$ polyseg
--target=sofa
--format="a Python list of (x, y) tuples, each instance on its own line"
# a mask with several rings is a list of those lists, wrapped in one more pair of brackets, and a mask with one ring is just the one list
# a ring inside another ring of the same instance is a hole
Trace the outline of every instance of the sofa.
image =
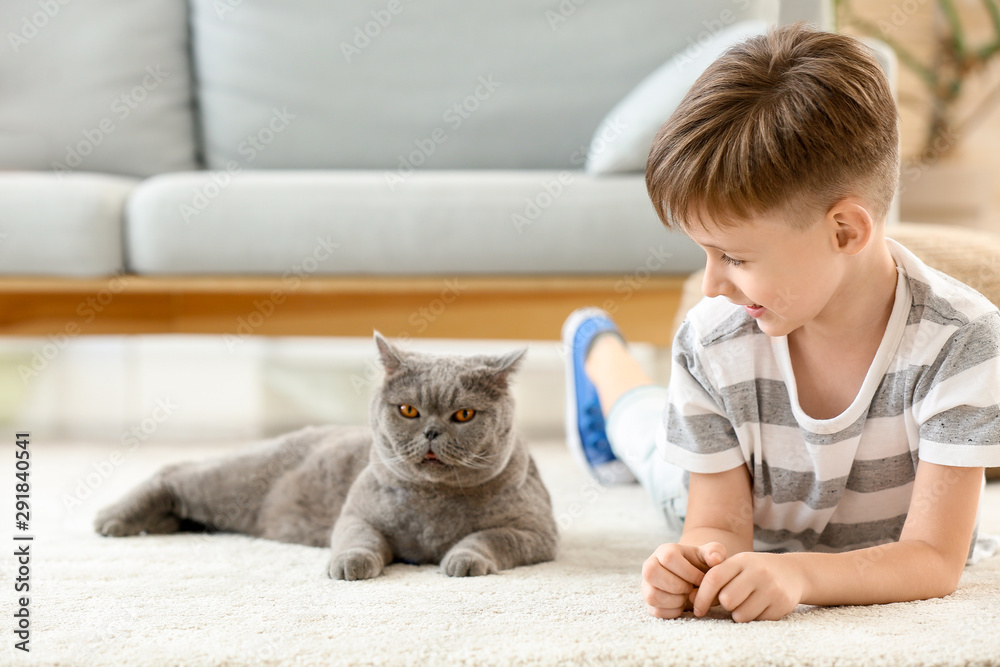
[(612, 310), (632, 339), (667, 344), (684, 277), (701, 266), (703, 253), (684, 236), (664, 231), (646, 197), (642, 171), (652, 134), (700, 71), (731, 42), (773, 24), (802, 19), (829, 26), (829, 2), (806, 0), (628, 0), (512, 0), (500, 3), (395, 0), (337, 3), (318, 0), (87, 0), (7, 0), (0, 7), (5, 42), (0, 63), (0, 333), (51, 338), (57, 345), (85, 334), (208, 333), (239, 337), (258, 335), (369, 335), (373, 327), (395, 336), (554, 339), (567, 311), (592, 302)]

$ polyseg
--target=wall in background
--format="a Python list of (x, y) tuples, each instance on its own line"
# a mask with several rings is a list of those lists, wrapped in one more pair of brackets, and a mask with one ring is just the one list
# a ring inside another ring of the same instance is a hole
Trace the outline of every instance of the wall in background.
[[(120, 441), (125, 445), (155, 441), (197, 441), (242, 440), (266, 437), (311, 423), (365, 423), (371, 389), (381, 378), (373, 341), (364, 339), (291, 338), (246, 340), (234, 346), (221, 337), (202, 336), (79, 337), (63, 347), (42, 339), (5, 339), (0, 342), (0, 421), (12, 428), (32, 430), (37, 440), (90, 439)], [(527, 344), (529, 353), (515, 383), (519, 427), (531, 437), (561, 437), (563, 432), (564, 380), (560, 344), (544, 342), (446, 341), (408, 342), (408, 348), (437, 353), (503, 353)], [(669, 360), (650, 345), (634, 345), (632, 349), (650, 374), (665, 379)]]

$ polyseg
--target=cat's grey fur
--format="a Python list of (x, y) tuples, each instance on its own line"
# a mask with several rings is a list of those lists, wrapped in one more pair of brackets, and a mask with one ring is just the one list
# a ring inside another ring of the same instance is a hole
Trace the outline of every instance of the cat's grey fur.
[[(502, 356), (434, 356), (400, 349), (375, 334), (386, 377), (370, 403), (370, 427), (309, 427), (269, 441), (231, 457), (169, 466), (96, 516), (95, 529), (105, 536), (170, 533), (196, 526), (283, 541), (332, 548), (328, 572), (332, 578), (352, 580), (377, 577), (390, 562), (435, 563), (449, 576), (482, 575), (517, 566), (553, 560), (557, 549), (557, 530), (549, 496), (532, 459), (513, 426), (513, 402), (507, 385), (525, 350)], [(464, 409), (476, 410), (472, 419), (460, 424), (453, 415)], [(404, 417), (399, 406), (412, 405), (420, 414), (415, 418)]]

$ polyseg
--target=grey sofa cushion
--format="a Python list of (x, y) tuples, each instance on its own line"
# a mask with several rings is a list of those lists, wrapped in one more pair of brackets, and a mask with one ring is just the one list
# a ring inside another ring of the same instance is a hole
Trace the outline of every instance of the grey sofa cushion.
[(651, 273), (688, 273), (702, 266), (703, 252), (683, 235), (666, 231), (656, 218), (640, 175), (593, 178), (578, 171), (437, 171), (416, 173), (390, 193), (380, 172), (371, 171), (251, 171), (232, 176), (218, 172), (163, 175), (146, 180), (133, 192), (126, 207), (128, 267), (140, 274), (540, 274), (617, 274), (640, 282)]
[(188, 50), (186, 3), (181, 0), (145, 0), (136, 3), (117, 0), (4, 0), (0, 5), (0, 21), (5, 37), (0, 53), (0, 169), (75, 170), (143, 176), (170, 170), (187, 170), (197, 167)]
[(0, 173), (0, 273), (71, 276), (104, 276), (122, 270), (122, 222), (124, 201), (136, 182), (132, 179), (84, 173), (59, 175), (50, 173)]
[(769, 25), (763, 21), (745, 21), (732, 24), (709, 37), (686, 48), (648, 76), (610, 111), (594, 133), (585, 168), (587, 173), (595, 175), (612, 173), (645, 172), (647, 159), (655, 136), (660, 128), (676, 109), (694, 83), (711, 64), (731, 46), (752, 36), (766, 33)]
[(592, 134), (603, 117), (628, 91), (682, 48), (736, 21), (753, 18), (777, 22), (776, 0), (733, 0), (596, 2), (519, 0), (467, 3), (439, 0), (379, 0), (355, 2), (320, 0), (256, 0), (252, 2), (192, 0), (192, 31), (207, 162), (210, 168), (222, 168), (231, 160), (250, 168), (298, 168), (389, 169), (522, 168), (581, 168)]

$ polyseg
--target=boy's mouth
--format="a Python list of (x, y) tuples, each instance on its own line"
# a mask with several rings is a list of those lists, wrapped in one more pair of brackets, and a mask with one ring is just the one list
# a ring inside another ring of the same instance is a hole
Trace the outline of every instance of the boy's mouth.
[(764, 313), (766, 309), (762, 306), (757, 304), (743, 306), (751, 317), (757, 318), (761, 317)]

